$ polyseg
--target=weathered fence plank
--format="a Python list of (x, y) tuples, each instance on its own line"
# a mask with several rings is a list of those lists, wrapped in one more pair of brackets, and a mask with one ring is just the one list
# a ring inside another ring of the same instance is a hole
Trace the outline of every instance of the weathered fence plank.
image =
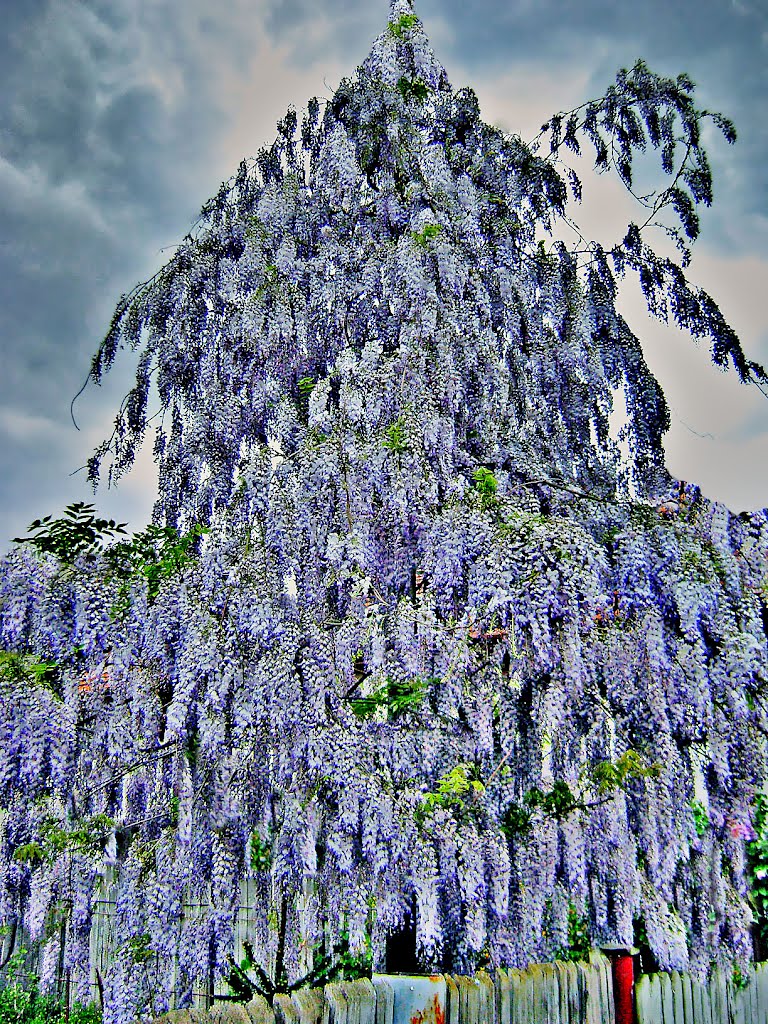
[(761, 1016), (762, 1020), (768, 1021), (768, 964), (761, 964), (756, 968), (755, 975), (755, 982), (758, 995), (758, 1012)]
[[(460, 1020), (459, 992), (458, 987), (454, 979), (450, 975), (445, 975), (446, 987), (447, 1010), (446, 1015), (446, 1024), (459, 1024)], [(377, 1024), (379, 1023), (377, 1018)]]
[(510, 984), (511, 1006), (511, 1020), (512, 1024), (525, 1024), (524, 1008), (523, 1004), (527, 994), (528, 990), (524, 985), (521, 976), (521, 972), (515, 969), (511, 969), (508, 973)]
[(296, 991), (291, 996), (299, 1017), (299, 1024), (322, 1024), (324, 1002), (322, 989), (305, 989)]
[(245, 1004), (245, 1008), (250, 1018), (251, 1024), (275, 1024), (275, 1016), (273, 1011), (266, 999), (260, 995), (255, 995), (249, 1002)]
[(480, 1020), (485, 1024), (496, 1024), (497, 1020), (496, 991), (493, 980), (486, 970), (479, 970), (476, 975), (476, 979), (479, 984), (480, 1006)]
[(372, 981), (376, 999), (375, 1024), (393, 1024), (394, 1006), (394, 994), (392, 986), (386, 979), (380, 976), (373, 976)]
[(323, 1024), (347, 1024), (347, 1004), (346, 999), (339, 984), (335, 983), (329, 983), (324, 987), (325, 1003), (323, 1017)]
[(348, 1024), (375, 1024), (376, 1010), (376, 992), (370, 980), (366, 979), (342, 983), (342, 990), (347, 1000), (348, 1008)]
[(663, 1020), (662, 1013), (661, 984), (658, 975), (645, 975), (640, 977), (635, 986), (636, 1007), (638, 1024), (656, 1024)]
[(297, 1008), (288, 994), (278, 994), (274, 996), (273, 1005), (275, 1013), (276, 1024), (299, 1024), (300, 1020), (299, 1013)]
[(503, 969), (499, 968), (495, 971), (496, 1005), (496, 1011), (495, 1024), (511, 1024), (511, 1000), (509, 979), (507, 973)]

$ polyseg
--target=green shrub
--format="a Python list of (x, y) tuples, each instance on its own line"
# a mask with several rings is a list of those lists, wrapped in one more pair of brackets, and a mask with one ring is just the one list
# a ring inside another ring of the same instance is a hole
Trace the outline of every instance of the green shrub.
[[(68, 1019), (64, 1002), (54, 996), (41, 994), (38, 989), (36, 976), (26, 973), (24, 965), (27, 950), (21, 949), (11, 957), (7, 965), (6, 978), (0, 985), (0, 1024), (63, 1024)], [(101, 1024), (103, 1013), (93, 1004), (86, 1006), (76, 1002), (70, 1008), (68, 1018), (69, 1024)], [(21, 979), (25, 979), (27, 985), (21, 984)]]

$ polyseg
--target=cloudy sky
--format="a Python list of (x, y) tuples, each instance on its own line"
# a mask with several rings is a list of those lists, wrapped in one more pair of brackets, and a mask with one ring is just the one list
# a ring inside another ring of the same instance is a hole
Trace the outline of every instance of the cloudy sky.
[[(272, 142), (289, 103), (300, 112), (310, 97), (329, 98), (342, 77), (352, 75), (389, 19), (389, 0), (217, 0), (3, 0), (0, 59), (0, 549), (37, 517), (59, 512), (72, 500), (94, 501), (100, 511), (141, 530), (149, 520), (156, 478), (150, 452), (143, 452), (131, 474), (110, 492), (103, 485), (94, 498), (79, 468), (111, 429), (117, 406), (132, 382), (133, 360), (125, 354), (100, 388), (89, 385), (74, 405), (78, 431), (70, 418), (70, 402), (81, 386), (120, 295), (156, 272), (188, 230), (206, 199), (235, 171), (240, 160)], [(705, 214), (689, 277), (712, 293), (750, 356), (768, 364), (768, 7), (765, 0), (579, 0), (417, 0), (416, 8), (454, 89), (470, 84), (479, 96), (482, 119), (530, 141), (548, 115), (602, 94), (617, 70), (643, 57), (653, 70), (669, 76), (686, 70), (697, 84), (698, 105), (723, 112), (735, 121), (740, 138), (734, 148), (713, 132), (709, 148), (715, 175), (715, 205)], [(706, 348), (648, 319), (639, 292), (627, 286), (620, 303), (669, 399), (673, 419), (666, 446), (669, 470), (737, 511), (768, 506), (768, 400), (710, 366)], [(616, 241), (634, 212), (620, 185), (604, 177), (585, 181), (585, 205), (575, 215), (593, 237)]]

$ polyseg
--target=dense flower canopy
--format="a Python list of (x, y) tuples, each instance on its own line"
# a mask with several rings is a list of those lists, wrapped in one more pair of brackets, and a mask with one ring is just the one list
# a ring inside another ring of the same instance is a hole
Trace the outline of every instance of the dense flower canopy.
[[(518, 966), (551, 958), (568, 943), (569, 910), (586, 916), (592, 942), (632, 942), (639, 921), (660, 964), (704, 974), (714, 961), (747, 960), (751, 954), (744, 853), (754, 795), (764, 780), (768, 522), (765, 512), (737, 515), (666, 474), (662, 444), (668, 410), (635, 337), (615, 308), (616, 281), (598, 245), (586, 263), (561, 244), (540, 245), (541, 233), (565, 210), (566, 186), (550, 160), (481, 121), (472, 90), (453, 91), (408, 0), (392, 0), (389, 25), (352, 81), (343, 81), (324, 110), (312, 99), (301, 124), (289, 109), (273, 146), (227, 181), (165, 269), (121, 301), (91, 371), (97, 382), (123, 346), (140, 351), (136, 384), (90, 468), (92, 480), (109, 452), (113, 480), (128, 469), (147, 429), (146, 402), (154, 375), (164, 417), (156, 432), (159, 494), (139, 573), (128, 571), (138, 546), (125, 541), (63, 557), (22, 544), (1, 559), (0, 625), (9, 698), (0, 706), (0, 918), (21, 924), (41, 946), (44, 984), (63, 961), (83, 996), (90, 997), (90, 935), (97, 894), (116, 884), (115, 957), (105, 983), (105, 1021), (124, 1024), (140, 1011), (189, 1000), (196, 979), (226, 976), (241, 880), (252, 877), (265, 911), (251, 921), (256, 957), (273, 968), (281, 942), (289, 979), (302, 974), (312, 942), (347, 927), (353, 950), (372, 932), (374, 965), (382, 966), (385, 937), (414, 911), (421, 963), (471, 971), (481, 961)], [(670, 261), (648, 264), (643, 288), (657, 309), (671, 280), (669, 310), (695, 334), (709, 336), (715, 362), (732, 361), (744, 379), (761, 379), (707, 295), (692, 292)], [(644, 245), (630, 229), (613, 268), (643, 268)], [(171, 526), (193, 540), (152, 576)], [(609, 428), (618, 395), (627, 407), (620, 439)], [(195, 917), (181, 914), (188, 899), (203, 907)]]

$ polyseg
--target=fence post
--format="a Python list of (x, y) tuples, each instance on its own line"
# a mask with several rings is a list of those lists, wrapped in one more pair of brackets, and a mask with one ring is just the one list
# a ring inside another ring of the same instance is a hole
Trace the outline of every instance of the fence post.
[(600, 951), (610, 959), (614, 995), (615, 1017), (615, 1024), (636, 1024), (635, 1002), (634, 997), (634, 957), (640, 950), (618, 944), (611, 944), (600, 947)]

